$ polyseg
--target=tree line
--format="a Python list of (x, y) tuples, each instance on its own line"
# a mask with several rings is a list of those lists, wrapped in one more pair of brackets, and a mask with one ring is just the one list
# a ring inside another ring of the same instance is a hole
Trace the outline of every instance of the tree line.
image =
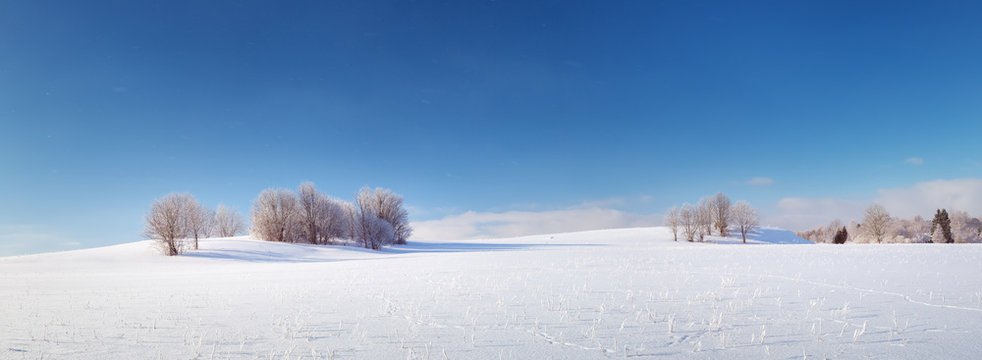
[[(304, 182), (295, 190), (270, 188), (263, 190), (253, 202), (251, 234), (259, 239), (268, 241), (328, 245), (353, 243), (376, 251), (389, 244), (405, 244), (412, 232), (401, 196), (387, 189), (364, 187), (357, 192), (353, 203), (328, 196), (318, 191), (312, 182)], [(198, 239), (214, 235), (222, 237), (239, 235), (246, 230), (241, 214), (230, 208), (220, 204), (214, 212), (203, 206), (189, 193), (173, 193), (153, 201), (146, 217), (145, 236), (156, 240), (165, 255), (178, 255), (189, 249), (198, 249)]]
[(740, 234), (745, 244), (747, 234), (754, 232), (759, 226), (759, 217), (756, 210), (743, 200), (733, 204), (727, 195), (719, 191), (716, 195), (702, 198), (695, 206), (685, 202), (681, 207), (674, 206), (668, 210), (664, 218), (665, 224), (673, 233), (674, 241), (678, 241), (680, 232), (687, 241), (692, 242), (697, 241), (705, 241), (705, 236), (716, 234), (724, 237), (728, 236), (732, 225)]
[(833, 243), (840, 244), (848, 242), (853, 243), (975, 243), (982, 242), (982, 218), (973, 218), (964, 211), (949, 211), (944, 208), (936, 210), (932, 220), (927, 220), (920, 216), (904, 219), (892, 217), (886, 208), (878, 204), (873, 204), (866, 209), (861, 222), (853, 221), (847, 224), (837, 219), (824, 226), (797, 233), (801, 238), (818, 243)]

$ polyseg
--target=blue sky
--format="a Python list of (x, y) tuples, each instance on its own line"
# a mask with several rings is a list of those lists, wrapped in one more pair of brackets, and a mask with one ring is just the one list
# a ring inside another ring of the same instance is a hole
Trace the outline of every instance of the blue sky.
[[(479, 226), (463, 232), (440, 232), (442, 227), (470, 221), (517, 222), (510, 234), (537, 231), (538, 216), (594, 217), (603, 210), (614, 219), (596, 226), (656, 224), (664, 208), (720, 191), (758, 206), (771, 224), (794, 228), (849, 215), (872, 201), (888, 202), (920, 196), (926, 207), (952, 199), (935, 193), (981, 193), (982, 79), (982, 7), (972, 2), (583, 2), (421, 1), (365, 2), (13, 1), (0, 5), (0, 256), (138, 241), (143, 217), (152, 199), (176, 191), (190, 191), (209, 207), (225, 202), (247, 215), (252, 199), (265, 187), (293, 187), (307, 179), (332, 196), (349, 199), (361, 185), (384, 186), (405, 196), (413, 220), (425, 226), (421, 234), (474, 237), (499, 235)], [(547, 230), (577, 229), (567, 222)]]

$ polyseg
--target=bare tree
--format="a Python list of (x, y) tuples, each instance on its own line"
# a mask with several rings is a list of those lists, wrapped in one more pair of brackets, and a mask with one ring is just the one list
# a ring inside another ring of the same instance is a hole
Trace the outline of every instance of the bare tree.
[(746, 243), (746, 235), (756, 230), (759, 226), (759, 218), (756, 210), (744, 201), (738, 201), (732, 208), (732, 219), (740, 232), (742, 237), (743, 243)]
[(284, 189), (267, 189), (262, 191), (253, 204), (252, 215), (252, 231), (255, 235), (264, 240), (281, 242), (292, 241), (297, 232), (294, 228), (297, 209), (297, 198), (292, 191)]
[(687, 203), (680, 208), (679, 213), (680, 221), (684, 235), (689, 242), (693, 242), (699, 227), (696, 221), (696, 214), (697, 210), (689, 204)]
[(156, 239), (164, 254), (170, 256), (178, 255), (184, 252), (186, 243), (182, 240), (186, 237), (187, 231), (185, 218), (187, 210), (188, 199), (192, 198), (189, 193), (172, 193), (154, 201), (151, 205), (150, 209), (146, 216), (146, 223), (144, 233), (148, 238)]
[(705, 236), (712, 234), (713, 223), (712, 218), (712, 211), (709, 198), (702, 198), (694, 210), (694, 218), (697, 224), (697, 234), (700, 241), (705, 241)]
[(396, 244), (404, 244), (413, 231), (409, 224), (407, 211), (403, 208), (403, 198), (390, 190), (382, 188), (371, 189), (366, 186), (359, 191), (356, 197), (356, 201), (362, 213), (366, 211), (373, 213), (378, 218), (386, 221), (392, 226), (396, 239)]
[(832, 243), (835, 235), (840, 231), (843, 226), (842, 221), (835, 219), (829, 223), (829, 224), (809, 230), (798, 232), (797, 235), (802, 238), (815, 243)]
[(681, 224), (680, 214), (678, 207), (673, 207), (668, 210), (664, 218), (665, 225), (667, 225), (673, 234), (674, 239), (677, 243), (678, 238), (678, 234)]
[(214, 231), (217, 236), (222, 237), (228, 237), (235, 236), (245, 231), (245, 227), (242, 216), (234, 209), (224, 205), (225, 204), (219, 204), (216, 209), (213, 221)]
[(952, 234), (953, 241), (959, 243), (976, 242), (978, 227), (971, 217), (964, 211), (952, 210), (950, 213), (950, 227)]
[(209, 236), (209, 232), (212, 227), (211, 221), (213, 217), (211, 211), (198, 202), (194, 197), (189, 194), (184, 201), (186, 202), (185, 207), (185, 212), (184, 220), (186, 224), (187, 236), (193, 238), (193, 250), (199, 250), (199, 238), (204, 238)]
[(391, 244), (396, 241), (394, 230), (389, 222), (375, 216), (374, 213), (366, 211), (359, 211), (354, 229), (354, 236), (355, 240), (361, 242), (365, 248), (369, 248), (375, 250), (380, 250), (383, 246)]
[(345, 237), (348, 231), (349, 222), (345, 215), (341, 202), (317, 191), (314, 184), (309, 181), (301, 184), (297, 192), (297, 211), (296, 215), (297, 235), (301, 241), (316, 244), (333, 244), (336, 239)]
[(720, 236), (726, 237), (729, 222), (731, 219), (731, 202), (728, 196), (719, 191), (718, 193), (709, 199), (708, 203), (713, 223), (713, 227), (717, 230)]
[(326, 196), (316, 190), (315, 185), (311, 182), (304, 182), (300, 186), (297, 192), (297, 222), (299, 226), (299, 235), (304, 242), (315, 244), (323, 237), (321, 233), (324, 219), (328, 216), (328, 208)]
[(343, 225), (341, 237), (349, 239), (358, 242), (356, 231), (359, 221), (359, 216), (360, 212), (356, 206), (352, 202), (344, 201), (337, 201), (343, 218)]
[(320, 243), (332, 244), (338, 239), (345, 237), (349, 230), (349, 221), (345, 209), (345, 203), (336, 199), (326, 196), (321, 199), (325, 210), (323, 215), (318, 222), (319, 232), (321, 239)]
[(874, 204), (867, 208), (866, 210), (863, 222), (861, 226), (864, 232), (874, 239), (879, 243), (881, 242), (886, 233), (886, 231), (890, 221), (890, 215), (884, 207), (878, 204)]

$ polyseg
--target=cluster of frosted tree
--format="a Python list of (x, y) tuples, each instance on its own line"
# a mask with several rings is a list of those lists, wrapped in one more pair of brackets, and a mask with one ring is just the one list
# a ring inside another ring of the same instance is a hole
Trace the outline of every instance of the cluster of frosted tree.
[(695, 205), (686, 203), (679, 207), (673, 207), (668, 210), (665, 216), (665, 224), (673, 233), (674, 241), (678, 241), (680, 233), (688, 242), (705, 241), (706, 236), (715, 234), (724, 237), (728, 236), (731, 228), (740, 233), (744, 243), (746, 243), (746, 235), (756, 230), (759, 226), (759, 217), (755, 209), (743, 200), (734, 204), (730, 201), (729, 197), (720, 192), (713, 196), (703, 198)]
[(973, 218), (963, 211), (953, 211), (949, 212), (945, 209), (937, 209), (932, 219), (927, 220), (919, 216), (907, 219), (891, 217), (887, 209), (880, 205), (874, 204), (867, 209), (861, 222), (852, 221), (848, 224), (844, 224), (839, 220), (833, 220), (829, 225), (798, 233), (799, 237), (818, 243), (835, 243), (835, 235), (844, 229), (847, 234), (846, 242), (859, 243), (973, 243), (982, 242), (982, 218)]
[(317, 191), (313, 183), (308, 182), (300, 185), (296, 192), (285, 189), (267, 189), (261, 192), (253, 204), (252, 217), (252, 233), (260, 239), (271, 241), (331, 245), (351, 240), (366, 248), (377, 249), (390, 244), (404, 244), (413, 231), (408, 222), (408, 215), (403, 206), (403, 198), (387, 189), (363, 187), (356, 195), (355, 203), (336, 199)]
[(156, 200), (152, 203), (149, 211), (146, 215), (144, 235), (151, 239), (155, 239), (163, 253), (170, 256), (181, 254), (189, 248), (198, 249), (198, 240), (213, 234), (223, 237), (232, 236), (244, 232), (245, 228), (242, 217), (233, 209), (220, 204), (214, 212), (203, 206), (189, 193), (173, 193)]

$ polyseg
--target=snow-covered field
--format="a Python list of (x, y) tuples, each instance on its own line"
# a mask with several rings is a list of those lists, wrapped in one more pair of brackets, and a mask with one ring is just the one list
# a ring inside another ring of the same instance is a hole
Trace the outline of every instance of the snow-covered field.
[(0, 359), (83, 358), (99, 359), (352, 358), (380, 359), (617, 358), (677, 358), (786, 359), (793, 358), (970, 359), (982, 352), (982, 246), (971, 244), (849, 245), (774, 245), (766, 242), (796, 242), (790, 233), (767, 228), (751, 246), (729, 239), (718, 244), (674, 242), (665, 228), (636, 228), (477, 241), (416, 242), (377, 253), (349, 247), (322, 247), (261, 242), (243, 237), (201, 241), (202, 250), (180, 257), (162, 257), (146, 242), (52, 254), (0, 258)]

